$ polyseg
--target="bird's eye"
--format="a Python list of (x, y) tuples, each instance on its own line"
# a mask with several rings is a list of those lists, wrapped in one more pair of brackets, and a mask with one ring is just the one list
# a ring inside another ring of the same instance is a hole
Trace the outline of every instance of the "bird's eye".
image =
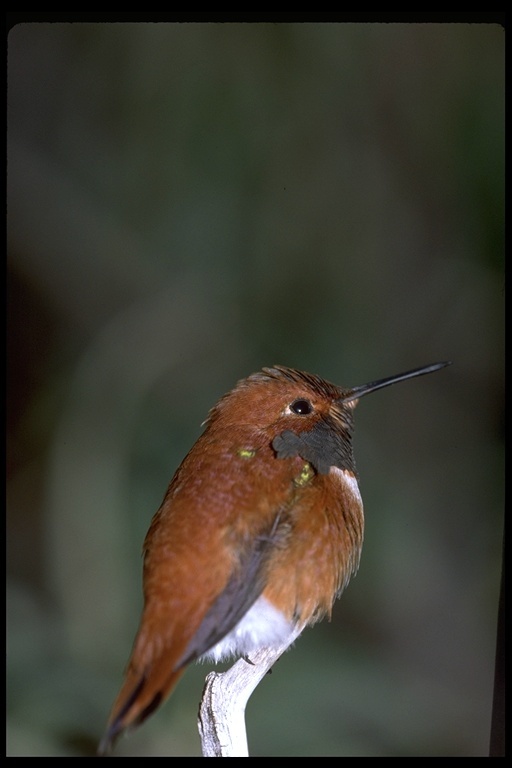
[(305, 399), (296, 399), (290, 406), (290, 410), (294, 413), (298, 415), (305, 415), (309, 414), (313, 411), (313, 407), (309, 401)]

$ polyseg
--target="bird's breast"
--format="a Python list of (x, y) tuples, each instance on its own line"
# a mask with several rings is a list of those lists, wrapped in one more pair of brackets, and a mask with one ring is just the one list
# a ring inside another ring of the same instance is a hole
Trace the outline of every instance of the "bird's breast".
[(265, 590), (263, 594), (289, 621), (302, 625), (314, 623), (330, 612), (334, 600), (341, 593), (357, 570), (361, 553), (364, 526), (363, 507), (356, 478), (351, 471), (331, 467), (328, 475), (310, 475), (305, 466), (294, 478), (297, 491), (293, 503), (287, 512), (286, 519), (289, 531), (285, 546), (276, 548), (269, 561)]

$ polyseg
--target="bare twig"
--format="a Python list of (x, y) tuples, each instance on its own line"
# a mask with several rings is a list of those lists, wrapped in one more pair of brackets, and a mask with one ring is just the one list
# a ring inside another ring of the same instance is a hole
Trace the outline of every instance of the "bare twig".
[(203, 757), (248, 757), (248, 748), (244, 716), (247, 702), (260, 681), (286, 649), (292, 644), (298, 635), (298, 630), (287, 641), (277, 648), (264, 648), (254, 653), (249, 660), (240, 659), (224, 673), (212, 672), (207, 676), (200, 706), (198, 724), (201, 740)]

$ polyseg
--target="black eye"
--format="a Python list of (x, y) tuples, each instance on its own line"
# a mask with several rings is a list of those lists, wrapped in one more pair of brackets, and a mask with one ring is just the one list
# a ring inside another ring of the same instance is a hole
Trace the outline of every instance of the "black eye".
[(305, 399), (297, 399), (290, 405), (290, 409), (297, 415), (305, 415), (309, 414), (313, 411), (313, 407), (309, 401)]

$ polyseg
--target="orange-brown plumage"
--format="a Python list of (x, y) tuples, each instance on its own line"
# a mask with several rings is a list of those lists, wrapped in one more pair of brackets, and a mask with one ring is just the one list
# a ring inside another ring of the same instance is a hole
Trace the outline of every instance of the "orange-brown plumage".
[(330, 613), (333, 602), (357, 570), (363, 538), (363, 508), (356, 481), (351, 444), (352, 412), (358, 397), (392, 382), (440, 368), (442, 363), (358, 388), (345, 391), (315, 376), (282, 367), (267, 369), (242, 381), (211, 410), (204, 431), (178, 469), (151, 524), (144, 543), (144, 609), (121, 691), (114, 703), (100, 751), (105, 753), (124, 729), (140, 723), (168, 697), (187, 664), (205, 654), (215, 659), (245, 655), (263, 645), (270, 645)]

